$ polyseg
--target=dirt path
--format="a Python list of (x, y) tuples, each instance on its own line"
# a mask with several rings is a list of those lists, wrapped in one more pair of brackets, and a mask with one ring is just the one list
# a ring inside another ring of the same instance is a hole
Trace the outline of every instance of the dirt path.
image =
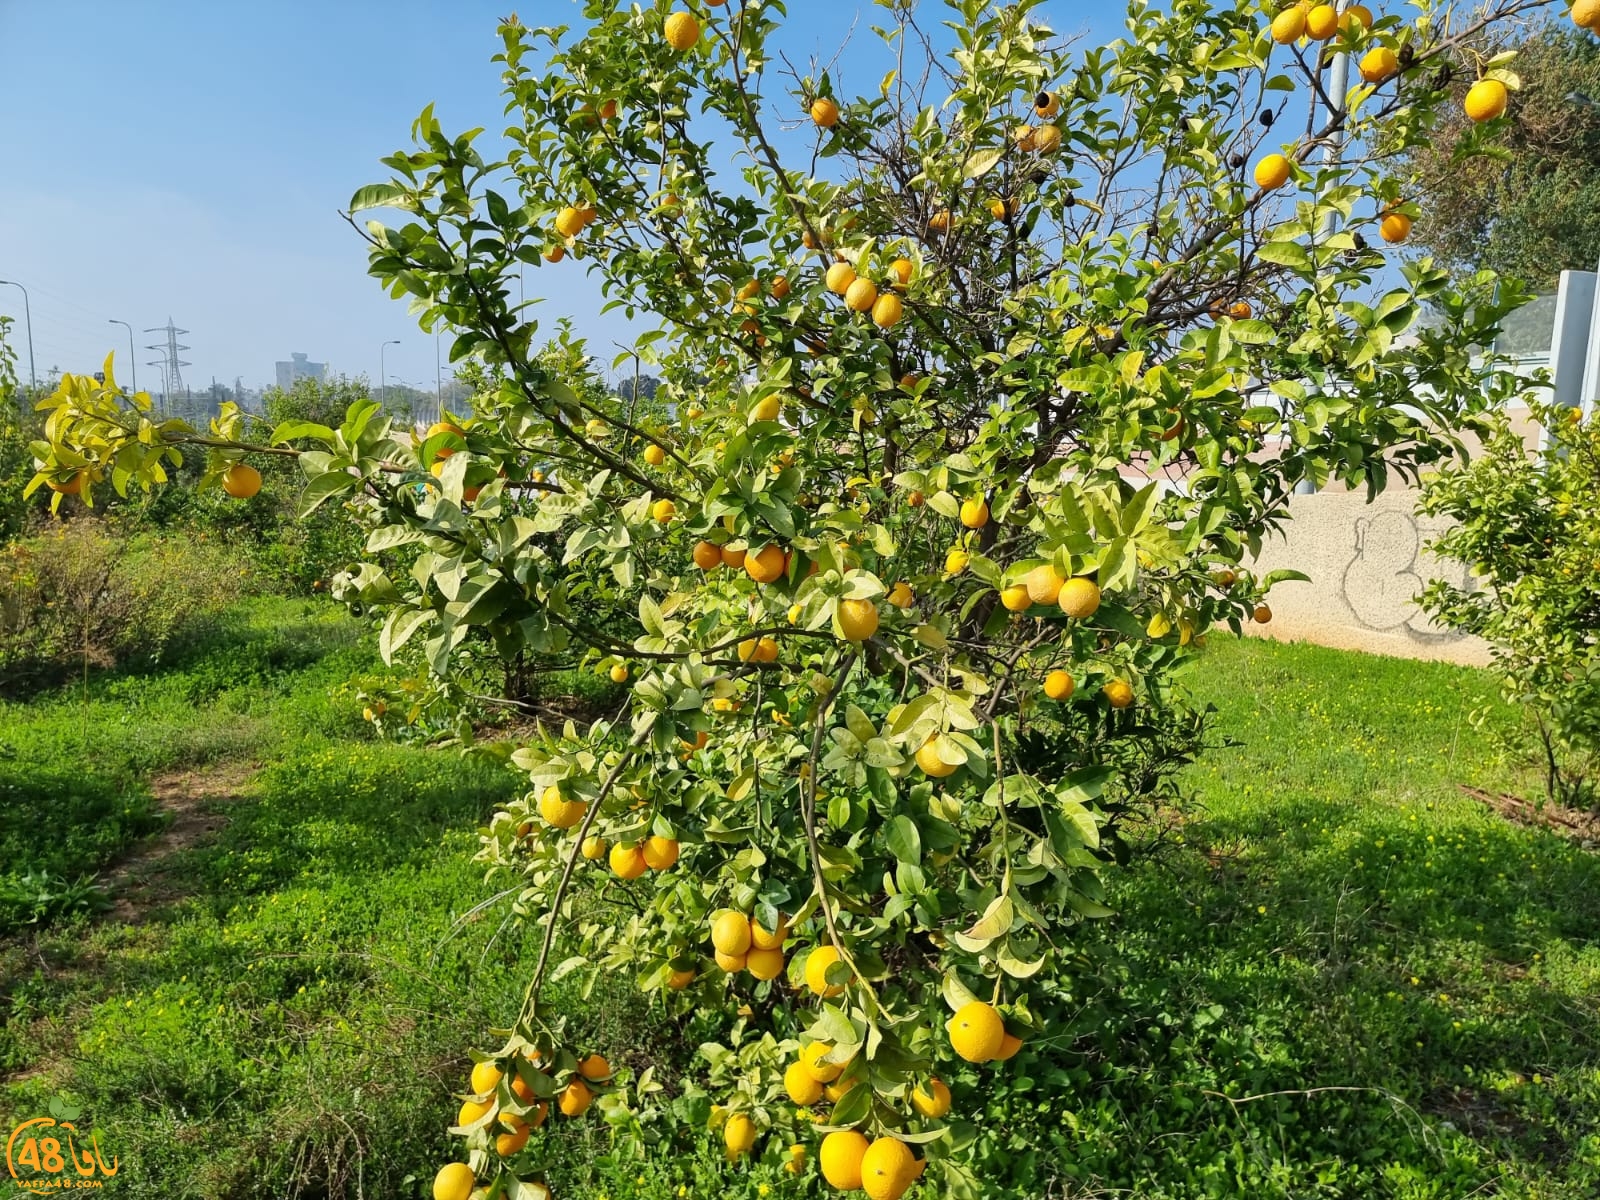
[(113, 903), (106, 917), (129, 923), (140, 923), (151, 910), (178, 897), (184, 890), (171, 875), (176, 866), (175, 856), (204, 842), (226, 823), (225, 805), (237, 798), (243, 785), (256, 773), (255, 763), (231, 760), (201, 769), (171, 773), (154, 778), (149, 785), (157, 807), (172, 817), (166, 829), (116, 864), (104, 877), (103, 885)]

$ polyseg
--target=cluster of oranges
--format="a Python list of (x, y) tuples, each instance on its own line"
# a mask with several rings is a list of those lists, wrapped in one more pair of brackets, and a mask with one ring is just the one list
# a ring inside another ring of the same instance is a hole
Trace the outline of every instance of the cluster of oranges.
[[(1342, 34), (1359, 39), (1372, 30), (1374, 18), (1370, 9), (1361, 4), (1352, 4), (1341, 13), (1335, 4), (1298, 0), (1275, 15), (1270, 25), (1271, 38), (1284, 46), (1301, 40), (1326, 42)], [(1470, 120), (1480, 123), (1495, 120), (1505, 113), (1510, 98), (1506, 82), (1491, 75), (1474, 82), (1464, 97), (1463, 109)], [(1378, 87), (1399, 75), (1411, 59), (1408, 45), (1398, 50), (1387, 44), (1369, 47), (1359, 61), (1359, 72), (1364, 82)], [(1265, 191), (1277, 190), (1290, 182), (1294, 163), (1282, 153), (1264, 155), (1254, 168), (1255, 185)], [(1379, 234), (1386, 243), (1399, 244), (1408, 238), (1412, 229), (1412, 217), (1388, 207), (1379, 214)], [(1600, 29), (1600, 0), (1578, 0), (1571, 15), (1580, 26)]]
[[(544, 1068), (541, 1056), (536, 1051), (506, 1065), (488, 1059), (475, 1064), (468, 1079), (468, 1092), (458, 1112), (456, 1126), (465, 1128), (489, 1126), (493, 1131), (493, 1147), (500, 1158), (511, 1158), (523, 1150), (533, 1130), (543, 1125), (549, 1114), (550, 1101), (542, 1096), (552, 1096), (560, 1113), (574, 1119), (588, 1110), (597, 1092), (605, 1089), (614, 1073), (606, 1057), (593, 1053), (579, 1061), (562, 1087)], [(455, 1161), (442, 1167), (434, 1179), (433, 1192), (434, 1200), (468, 1200), (478, 1183), (470, 1166)], [(524, 1188), (544, 1188), (539, 1184), (524, 1184)], [(542, 1200), (548, 1200), (549, 1194), (545, 1187)]]

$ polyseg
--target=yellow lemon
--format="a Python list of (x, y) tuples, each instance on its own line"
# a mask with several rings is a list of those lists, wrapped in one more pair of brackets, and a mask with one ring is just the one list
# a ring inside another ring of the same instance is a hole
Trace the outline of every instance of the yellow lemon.
[(814, 994), (827, 998), (839, 995), (844, 991), (845, 984), (829, 984), (827, 977), (829, 968), (841, 960), (836, 948), (830, 945), (825, 945), (814, 948), (807, 957), (804, 970), (805, 983)]
[(744, 914), (734, 910), (728, 910), (719, 914), (712, 923), (711, 940), (714, 947), (718, 952), (728, 955), (744, 955), (750, 948), (752, 939), (750, 922)]
[(845, 639), (852, 642), (861, 642), (872, 636), (879, 627), (880, 619), (877, 607), (871, 600), (841, 600), (838, 606), (838, 623)]
[(991, 1060), (998, 1054), (1005, 1035), (1004, 1025), (997, 1010), (986, 1002), (973, 1000), (963, 1005), (947, 1022), (946, 1028), (952, 1047), (959, 1056), (970, 1062), (979, 1063)]
[(689, 50), (697, 42), (700, 32), (698, 21), (689, 12), (679, 11), (671, 14), (667, 17), (664, 27), (665, 39), (674, 50), (681, 52)]
[(831, 1132), (822, 1141), (819, 1152), (819, 1162), (824, 1179), (835, 1189), (849, 1191), (860, 1189), (862, 1185), (862, 1161), (869, 1148), (869, 1143), (865, 1136), (854, 1129)]
[(1025, 611), (1033, 604), (1026, 584), (1018, 583), (1002, 589), (1000, 595), (1002, 604), (1006, 609), (1016, 612)]
[(1061, 701), (1070, 697), (1073, 693), (1075, 686), (1072, 676), (1064, 670), (1053, 670), (1047, 676), (1044, 683), (1044, 693), (1052, 700)]
[(1254, 170), (1254, 178), (1258, 187), (1267, 190), (1275, 190), (1287, 184), (1291, 174), (1291, 166), (1289, 161), (1283, 154), (1270, 154), (1260, 160)]
[(915, 760), (920, 769), (927, 775), (934, 778), (942, 778), (950, 776), (958, 769), (958, 765), (946, 762), (938, 755), (936, 746), (937, 736), (928, 739), (916, 752)]
[(894, 1137), (881, 1137), (874, 1140), (864, 1154), (860, 1165), (862, 1186), (871, 1200), (898, 1200), (916, 1179), (914, 1156), (905, 1143)]
[(910, 1100), (914, 1109), (921, 1115), (930, 1119), (939, 1119), (949, 1112), (951, 1105), (951, 1094), (949, 1088), (941, 1080), (934, 1078), (924, 1085), (919, 1085), (911, 1094)]
[(1058, 596), (1058, 605), (1065, 614), (1076, 619), (1085, 619), (1093, 615), (1099, 608), (1101, 601), (1101, 590), (1094, 581), (1081, 577), (1076, 577), (1063, 583)]

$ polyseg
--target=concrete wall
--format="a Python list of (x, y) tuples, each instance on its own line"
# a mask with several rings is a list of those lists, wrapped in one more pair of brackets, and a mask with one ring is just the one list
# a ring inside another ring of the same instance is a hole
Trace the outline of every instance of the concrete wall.
[(1491, 661), (1486, 642), (1434, 627), (1413, 601), (1429, 581), (1440, 577), (1463, 587), (1471, 580), (1463, 566), (1434, 559), (1423, 547), (1445, 524), (1416, 514), (1416, 490), (1390, 490), (1368, 505), (1364, 493), (1325, 491), (1291, 498), (1291, 521), (1264, 548), (1254, 567), (1260, 573), (1279, 568), (1297, 569), (1312, 577), (1313, 583), (1287, 582), (1274, 587), (1268, 600), (1274, 616), (1269, 625), (1248, 624), (1248, 631), (1256, 635), (1397, 656), (1478, 665)]

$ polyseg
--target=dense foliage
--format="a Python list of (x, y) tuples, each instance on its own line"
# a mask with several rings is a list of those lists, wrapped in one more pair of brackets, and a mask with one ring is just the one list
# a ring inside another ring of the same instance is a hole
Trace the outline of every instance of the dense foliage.
[[(207, 450), (203, 482), (247, 498), (260, 483), (248, 456), (295, 457), (307, 477), (306, 511), (337, 499), (368, 527), (367, 560), (335, 583), (341, 598), (381, 615), (384, 656), (415, 648), (445, 686), (475, 646), (553, 666), (578, 662), (630, 683), (626, 709), (602, 721), (542, 725), (512, 757), (533, 787), (494, 816), (481, 857), (520, 879), (519, 907), (546, 922), (522, 1010), (474, 1070), (457, 1124), (470, 1160), (442, 1170), (435, 1195), (543, 1195), (548, 1142), (529, 1138), (553, 1105), (574, 1118), (592, 1103), (640, 1145), (682, 1122), (715, 1121), (731, 1156), (756, 1153), (884, 1200), (929, 1169), (951, 1195), (978, 1195), (972, 1113), (951, 1112), (947, 1084), (1049, 1062), (1051, 1020), (1073, 997), (1076, 925), (1106, 914), (1107, 808), (1136, 806), (1188, 750), (1162, 733), (1191, 723), (1172, 689), (1210, 626), (1268, 619), (1266, 588), (1244, 565), (1303, 480), (1378, 490), (1448, 456), (1457, 426), (1516, 390), (1516, 380), (1473, 358), (1518, 294), (1484, 273), (1459, 290), (1428, 260), (1395, 271), (1380, 241), (1403, 240), (1413, 212), (1376, 156), (1436, 135), (1440, 65), (1486, 26), (1538, 4), (1501, 0), (1467, 22), (1349, 14), (1182, 0), (1165, 13), (1134, 6), (1123, 41), (1080, 52), (1037, 23), (1034, 3), (995, 7), (965, 0), (937, 35), (908, 4), (889, 8), (881, 35), (897, 67), (874, 94), (852, 96), (829, 74), (783, 79), (773, 41), (785, 12), (776, 2), (671, 12), (589, 4), (581, 32), (502, 23), (504, 86), (513, 124), (490, 157), (424, 111), (388, 182), (361, 189), (351, 206), (402, 214), (367, 226), (373, 273), (488, 372), (471, 411), (416, 434), (358, 401), (339, 425), (291, 419), (261, 438), (231, 409), (204, 432), (150, 418), (142, 398), (71, 376), (52, 399), (34, 488), (156, 483), (187, 449)], [(614, 306), (659, 323), (639, 339), (661, 383), (642, 417), (585, 384), (539, 336), (510, 283), (524, 263), (551, 279), (587, 267)], [(545, 986), (625, 973), (685, 1013), (713, 1005), (740, 1016), (696, 1061), (614, 1071), (578, 1040)], [(1492, 62), (1471, 105), (1483, 140), (1516, 79)], [(1326, 96), (1332, 50), (1360, 54), (1371, 84)], [(810, 153), (784, 165), (777, 125), (810, 117)]]
[(1548, 796), (1571, 806), (1597, 804), (1600, 767), (1600, 420), (1583, 421), (1581, 411), (1558, 406), (1535, 406), (1534, 414), (1547, 432), (1546, 444), (1536, 452), (1502, 419), (1480, 458), (1428, 480), (1421, 499), (1424, 512), (1453, 518), (1453, 524), (1433, 545), (1434, 552), (1468, 566), (1479, 585), (1467, 589), (1436, 580), (1422, 596), (1423, 606), (1441, 625), (1488, 639), (1505, 680), (1505, 694), (1533, 718), (1544, 748)]

